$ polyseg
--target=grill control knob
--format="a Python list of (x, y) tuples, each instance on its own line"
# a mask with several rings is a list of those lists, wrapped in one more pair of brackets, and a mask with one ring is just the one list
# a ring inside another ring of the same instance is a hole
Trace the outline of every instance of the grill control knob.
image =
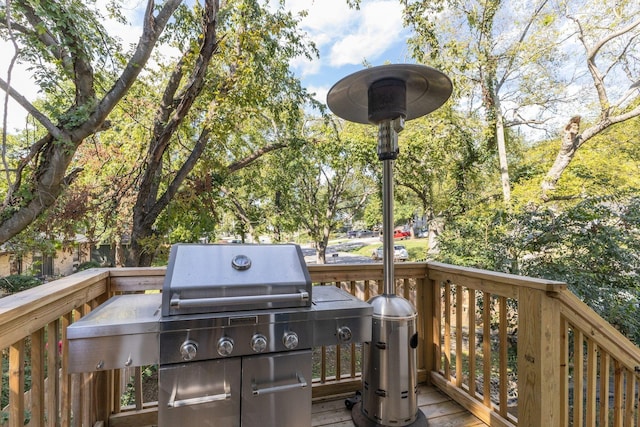
[(267, 340), (265, 336), (260, 334), (256, 334), (252, 337), (251, 342), (251, 348), (252, 348), (254, 352), (259, 353), (263, 352), (267, 347)]
[(286, 349), (290, 349), (288, 350), (294, 349), (297, 347), (299, 342), (298, 335), (294, 332), (288, 331), (290, 332), (285, 332), (284, 336), (283, 337), (283, 343)]
[(337, 337), (340, 343), (347, 343), (351, 342), (352, 338), (352, 333), (351, 329), (347, 326), (343, 326), (337, 329)]
[(192, 360), (196, 357), (197, 351), (197, 343), (193, 341), (186, 341), (180, 345), (180, 352), (183, 360), (188, 361)]
[(232, 353), (234, 344), (232, 339), (227, 337), (223, 337), (218, 340), (217, 347), (217, 351), (220, 356), (228, 356)]

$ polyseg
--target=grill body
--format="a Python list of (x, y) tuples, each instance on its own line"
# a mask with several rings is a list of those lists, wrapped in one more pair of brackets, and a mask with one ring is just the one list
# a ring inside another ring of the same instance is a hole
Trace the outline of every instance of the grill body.
[(311, 350), (313, 343), (313, 320), (311, 283), (300, 247), (293, 245), (205, 245), (179, 244), (172, 247), (163, 289), (162, 314), (160, 325), (159, 424), (164, 427), (187, 423), (206, 426), (253, 427), (268, 425), (288, 427), (311, 424)]
[(158, 427), (171, 427), (184, 424), (221, 427), (305, 426), (311, 424), (312, 347), (370, 341), (373, 307), (336, 287), (313, 287), (300, 248), (296, 245), (218, 245), (178, 244), (172, 246), (162, 294), (122, 295), (113, 298), (68, 328), (70, 355), (69, 372), (86, 372), (154, 364), (159, 364)]

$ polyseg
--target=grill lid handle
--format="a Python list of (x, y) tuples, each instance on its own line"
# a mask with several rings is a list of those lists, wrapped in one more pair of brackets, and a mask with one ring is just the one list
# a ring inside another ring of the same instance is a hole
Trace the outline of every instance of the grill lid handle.
[(305, 291), (301, 291), (297, 293), (293, 293), (272, 295), (255, 295), (247, 296), (225, 297), (201, 298), (197, 298), (181, 299), (178, 294), (174, 294), (170, 301), (171, 308), (187, 308), (206, 307), (218, 305), (234, 305), (255, 304), (267, 302), (284, 302), (305, 301), (309, 300), (309, 293)]

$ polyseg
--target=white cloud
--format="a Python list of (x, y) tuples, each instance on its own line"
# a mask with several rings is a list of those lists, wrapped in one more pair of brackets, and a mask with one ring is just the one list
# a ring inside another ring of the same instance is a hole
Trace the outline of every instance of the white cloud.
[(302, 20), (302, 28), (310, 33), (320, 48), (340, 36), (340, 32), (346, 28), (353, 22), (359, 11), (349, 8), (345, 0), (317, 0), (310, 3), (308, 0), (289, 0), (286, 4), (294, 13), (303, 10), (308, 11), (308, 15)]
[(321, 62), (317, 60), (310, 61), (304, 57), (298, 57), (290, 62), (290, 67), (298, 71), (298, 75), (302, 78), (309, 76), (314, 75), (320, 72)]
[(320, 72), (321, 68), (327, 64), (332, 67), (361, 64), (364, 59), (374, 60), (380, 57), (385, 50), (398, 40), (403, 30), (401, 9), (396, 1), (387, 0), (363, 1), (360, 10), (350, 9), (344, 0), (317, 0), (309, 4), (308, 0), (289, 0), (286, 5), (295, 13), (301, 10), (308, 10), (308, 15), (302, 21), (301, 26), (321, 51), (321, 57), (319, 61), (300, 61), (292, 64), (304, 77)]
[(330, 50), (330, 64), (334, 66), (362, 64), (362, 59), (375, 60), (393, 44), (398, 40), (403, 29), (401, 11), (396, 1), (378, 1), (364, 4), (360, 13), (356, 20), (347, 28), (352, 31), (337, 39)]
[(314, 98), (319, 102), (324, 103), (326, 102), (327, 94), (330, 88), (329, 86), (310, 86), (306, 89), (311, 93), (315, 93), (315, 94)]

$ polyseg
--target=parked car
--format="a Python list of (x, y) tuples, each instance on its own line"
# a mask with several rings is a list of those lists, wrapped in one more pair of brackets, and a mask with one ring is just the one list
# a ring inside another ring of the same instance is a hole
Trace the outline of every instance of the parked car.
[(424, 228), (420, 230), (419, 231), (416, 235), (419, 238), (427, 238), (429, 233), (428, 228)]
[(408, 239), (411, 237), (411, 233), (409, 231), (405, 231), (400, 229), (396, 229), (394, 232), (394, 239), (398, 239), (402, 240), (404, 239)]
[(375, 235), (375, 234), (373, 231), (369, 230), (361, 230), (357, 232), (356, 237), (360, 238), (371, 237)]
[[(405, 247), (406, 246), (400, 245), (394, 245), (394, 261), (407, 261), (409, 257), (408, 252)], [(372, 252), (372, 259), (379, 260), (383, 259), (383, 246), (380, 246)]]

